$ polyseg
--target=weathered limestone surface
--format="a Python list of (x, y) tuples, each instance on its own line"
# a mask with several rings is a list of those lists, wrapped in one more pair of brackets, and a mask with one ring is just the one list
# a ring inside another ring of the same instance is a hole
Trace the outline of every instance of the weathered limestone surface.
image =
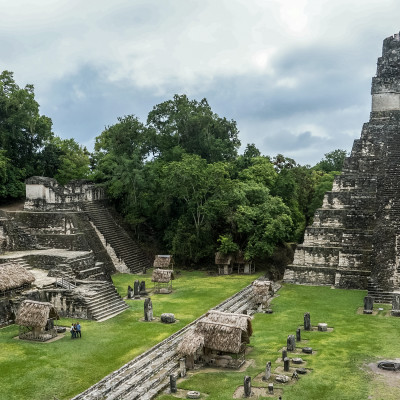
[(26, 195), (25, 210), (40, 210), (44, 211), (59, 210), (60, 206), (66, 210), (81, 210), (80, 203), (90, 201), (97, 201), (106, 199), (104, 189), (89, 181), (80, 180), (72, 181), (62, 187), (55, 179), (51, 178), (35, 176), (26, 180)]
[(307, 228), (303, 244), (299, 245), (296, 251), (293, 264), (288, 266), (284, 276), (286, 282), (302, 284), (329, 285), (341, 288), (349, 288), (368, 289), (375, 301), (383, 301), (391, 298), (390, 294), (400, 285), (400, 271), (399, 266), (400, 248), (399, 244), (400, 232), (400, 47), (399, 34), (384, 39), (382, 55), (378, 60), (377, 73), (372, 80), (372, 109), (369, 122), (364, 124), (360, 139), (354, 141), (351, 155), (346, 159), (342, 174), (336, 177), (332, 191), (325, 194), (322, 208), (316, 211), (312, 226)]

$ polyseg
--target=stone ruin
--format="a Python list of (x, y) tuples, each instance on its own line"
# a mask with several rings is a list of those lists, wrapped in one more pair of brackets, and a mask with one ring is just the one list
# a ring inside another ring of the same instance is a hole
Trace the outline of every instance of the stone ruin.
[(354, 141), (351, 154), (345, 161), (342, 174), (336, 177), (331, 191), (326, 193), (322, 207), (315, 212), (313, 224), (306, 229), (303, 245), (299, 245), (295, 253), (293, 264), (288, 266), (284, 275), (284, 282), (302, 284), (325, 285), (343, 288), (367, 289), (376, 302), (391, 302), (393, 292), (400, 287), (400, 109), (400, 43), (399, 34), (384, 39), (382, 55), (378, 59), (376, 76), (372, 78), (372, 108), (369, 122), (364, 124), (360, 139)]
[[(140, 272), (149, 265), (134, 242), (115, 219), (108, 208), (104, 190), (87, 181), (73, 181), (63, 187), (53, 179), (42, 177), (31, 177), (26, 182), (26, 199), (23, 210), (0, 210), (0, 265), (6, 266), (0, 270), (0, 326), (13, 323), (20, 304), (26, 299), (52, 303), (57, 309), (60, 316), (103, 320), (124, 310), (128, 307), (119, 296), (112, 284), (111, 275), (117, 271), (124, 272)], [(34, 276), (33, 282), (28, 285), (24, 282), (16, 282), (12, 273), (7, 270), (7, 266), (25, 270)], [(14, 278), (14, 284), (6, 283)]]

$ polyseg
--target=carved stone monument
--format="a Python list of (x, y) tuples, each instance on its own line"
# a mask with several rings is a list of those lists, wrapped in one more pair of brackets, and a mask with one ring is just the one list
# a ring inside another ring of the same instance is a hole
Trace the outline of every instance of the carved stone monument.
[(135, 280), (134, 283), (134, 295), (135, 299), (141, 298), (140, 297), (140, 290), (139, 288), (140, 284), (138, 280)]
[(244, 397), (250, 397), (252, 392), (251, 389), (251, 377), (249, 376), (245, 376), (244, 381)]
[(182, 378), (186, 376), (186, 362), (185, 358), (180, 358), (179, 361), (180, 371), (180, 375)]
[(177, 393), (177, 378), (175, 374), (171, 374), (170, 377), (170, 392), (173, 393)]
[(146, 287), (145, 285), (145, 281), (141, 281), (139, 287), (139, 294), (143, 296), (146, 295), (147, 295)]
[(304, 329), (305, 331), (309, 331), (311, 330), (311, 326), (310, 313), (308, 312), (307, 311), (304, 315)]
[(287, 356), (284, 360), (284, 370), (285, 372), (289, 372), (290, 366), (290, 360)]
[(152, 321), (153, 319), (153, 311), (152, 302), (150, 298), (146, 298), (144, 302), (144, 317), (145, 321)]
[(364, 297), (364, 308), (363, 313), (366, 314), (372, 314), (373, 312), (373, 306), (374, 300), (372, 296), (368, 296)]
[(265, 381), (268, 381), (270, 379), (271, 375), (271, 361), (268, 361), (266, 365), (265, 374), (262, 379)]
[(287, 351), (291, 351), (289, 352), (295, 351), (296, 347), (295, 336), (293, 335), (288, 335), (287, 340)]
[(287, 356), (287, 350), (282, 350), (282, 362)]
[(400, 292), (396, 292), (393, 296), (392, 305), (391, 315), (394, 316), (400, 316)]
[(273, 394), (274, 392), (274, 387), (273, 383), (269, 383), (271, 384), (268, 384), (268, 392), (269, 394)]
[(301, 330), (299, 327), (296, 331), (296, 341), (299, 342), (301, 341)]
[(128, 286), (127, 296), (129, 300), (130, 298), (131, 300), (132, 296), (133, 290), (131, 286), (129, 285)]

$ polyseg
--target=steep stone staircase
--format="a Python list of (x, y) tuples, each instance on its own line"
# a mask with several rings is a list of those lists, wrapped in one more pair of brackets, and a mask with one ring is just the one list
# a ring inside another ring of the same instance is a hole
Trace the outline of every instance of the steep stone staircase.
[(377, 284), (370, 279), (368, 282), (368, 295), (372, 297), (373, 297), (375, 303), (383, 303), (388, 304), (392, 303), (393, 297), (393, 293), (386, 291), (382, 290)]
[(96, 227), (105, 238), (107, 242), (113, 249), (118, 257), (121, 258), (132, 273), (138, 273), (150, 267), (150, 263), (146, 256), (139, 247), (125, 231), (122, 227), (117, 224), (107, 208), (96, 202), (91, 202), (89, 203), (84, 203), (82, 206), (84, 210)]
[(92, 284), (90, 286), (90, 292), (84, 295), (86, 305), (87, 303), (88, 312), (94, 320), (100, 322), (108, 319), (122, 312), (128, 308), (128, 306), (119, 295), (116, 289), (111, 283), (105, 281)]

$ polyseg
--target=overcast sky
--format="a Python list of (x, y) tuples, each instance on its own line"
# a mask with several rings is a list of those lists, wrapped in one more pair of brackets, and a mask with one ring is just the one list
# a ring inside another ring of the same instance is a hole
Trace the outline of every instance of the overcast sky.
[(350, 150), (354, 139), (360, 136), (362, 123), (368, 121), (371, 101), (370, 91), (371, 77), (376, 73), (376, 61), (381, 52), (383, 39), (400, 31), (400, 0), (394, 0), (145, 0), (12, 0), (0, 0), (0, 69), (14, 71), (14, 78), (19, 85), (33, 84), (41, 113), (53, 119), (54, 133), (63, 138), (72, 137), (92, 151), (95, 137), (107, 126), (116, 123), (119, 115), (136, 114), (143, 123), (153, 106), (171, 98), (176, 94), (187, 94), (190, 99), (200, 100), (205, 97), (216, 114), (237, 121), (243, 150), (247, 143), (255, 143), (264, 155), (284, 154), (303, 164), (315, 164), (328, 152), (338, 148)]

